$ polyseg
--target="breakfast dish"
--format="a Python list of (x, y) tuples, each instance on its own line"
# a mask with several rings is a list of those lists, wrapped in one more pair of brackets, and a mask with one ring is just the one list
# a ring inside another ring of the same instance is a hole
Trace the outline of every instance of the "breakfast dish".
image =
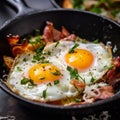
[(118, 22), (120, 22), (120, 0), (63, 0), (63, 2), (60, 2), (61, 6), (64, 8), (70, 8), (74, 9), (73, 8), (77, 9), (84, 10), (92, 12), (105, 16), (114, 20)]
[(52, 22), (47, 21), (43, 31), (43, 35), (40, 34), (38, 28), (34, 34), (35, 35), (30, 35), (24, 38), (21, 38), (17, 35), (8, 35), (7, 39), (11, 47), (11, 52), (12, 50), (13, 57), (8, 56), (4, 56), (3, 58), (6, 66), (9, 71), (9, 75), (8, 75), (6, 84), (13, 92), (27, 99), (35, 101), (40, 102), (57, 105), (77, 105), (91, 103), (100, 100), (106, 99), (113, 96), (115, 93), (115, 88), (118, 82), (117, 79), (120, 78), (120, 72), (118, 72), (120, 68), (120, 56), (113, 58), (112, 52), (113, 54), (112, 48), (109, 44), (105, 45), (98, 40), (95, 40), (91, 42), (73, 34), (70, 34), (68, 30), (63, 26), (62, 27), (61, 31), (55, 29)]

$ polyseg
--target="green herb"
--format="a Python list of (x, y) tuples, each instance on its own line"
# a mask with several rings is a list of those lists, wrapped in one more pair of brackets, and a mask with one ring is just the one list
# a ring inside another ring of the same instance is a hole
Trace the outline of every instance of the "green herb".
[(34, 41), (29, 41), (29, 43), (33, 44), (37, 44), (41, 43), (41, 36), (37, 36)]
[[(43, 55), (43, 51), (45, 44), (43, 42), (42, 44), (39, 48), (35, 50), (36, 53), (33, 57), (32, 63), (33, 62), (40, 61), (42, 63), (48, 63), (50, 61), (45, 60), (44, 53)], [(49, 54), (50, 54), (50, 53), (49, 52)]]
[(45, 78), (46, 77), (41, 77), (40, 80), (44, 80)]
[(92, 42), (96, 44), (99, 43), (99, 40), (97, 39)]
[(53, 75), (58, 76), (62, 75), (60, 71), (58, 70), (54, 71), (56, 72), (52, 72)]
[(91, 77), (91, 78), (90, 82), (92, 83), (97, 79), (94, 78), (92, 73), (90, 71)]
[(56, 48), (59, 44), (59, 41), (57, 41), (55, 45)]
[(36, 45), (37, 44), (40, 43), (41, 39), (41, 36), (37, 36), (35, 40)]
[(86, 43), (87, 42), (86, 39), (82, 39), (82, 43)]
[(93, 83), (96, 79), (92, 76), (91, 80), (89, 81)]
[(81, 39), (77, 36), (75, 40), (73, 41), (76, 42), (77, 42)]
[(80, 77), (81, 81), (82, 79), (85, 84), (85, 79), (84, 79), (78, 74), (78, 70), (76, 69), (71, 68), (73, 67), (67, 66), (67, 70), (69, 71), (70, 75), (70, 79), (75, 79), (79, 80)]
[(42, 54), (45, 55), (51, 55), (51, 52), (49, 51), (45, 53)]
[(59, 84), (59, 80), (55, 80), (54, 82), (54, 86), (55, 85)]
[(23, 58), (23, 61), (26, 62), (28, 60), (25, 58)]
[(37, 54), (33, 56), (33, 60), (36, 61), (40, 61), (38, 60), (45, 59), (41, 57), (41, 56)]
[(23, 85), (29, 83), (29, 85), (34, 86), (35, 85), (33, 81), (34, 80), (32, 80), (28, 78), (23, 78), (21, 81), (22, 86)]
[(75, 98), (75, 102), (81, 102), (81, 99), (77, 98)]
[(110, 70), (114, 67), (113, 65), (109, 66), (105, 65), (104, 68), (106, 68)]
[(17, 70), (18, 71), (22, 71), (22, 70), (18, 65)]
[(48, 83), (47, 86), (52, 86), (52, 84), (50, 83)]
[(47, 94), (46, 93), (47, 89), (45, 89), (44, 91), (43, 89), (42, 96), (44, 98), (46, 98)]
[(69, 53), (73, 53), (75, 49), (80, 45), (76, 43), (70, 50), (69, 48)]
[(67, 65), (67, 70), (68, 70), (70, 74), (70, 78), (72, 79), (76, 78), (74, 79), (79, 79), (79, 75), (77, 69), (73, 69), (72, 67), (68, 66)]
[(33, 56), (33, 58), (32, 62), (35, 63), (37, 61), (39, 61), (41, 63), (49, 63), (49, 61), (44, 59), (46, 58), (43, 56), (39, 56), (41, 55), (37, 54)]

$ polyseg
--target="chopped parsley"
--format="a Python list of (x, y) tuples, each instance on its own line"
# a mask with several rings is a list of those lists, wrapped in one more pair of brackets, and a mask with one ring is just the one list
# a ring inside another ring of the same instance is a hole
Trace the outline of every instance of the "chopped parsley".
[(93, 43), (98, 44), (99, 42), (99, 40), (97, 39), (93, 41)]
[(38, 36), (34, 39), (36, 40), (31, 41), (33, 40), (30, 41), (29, 39), (29, 43), (32, 44), (37, 44), (41, 43), (41, 36)]
[(34, 86), (35, 85), (33, 81), (34, 80), (32, 80), (28, 78), (23, 78), (21, 81), (22, 86), (23, 85), (29, 83), (29, 85)]
[(77, 36), (75, 40), (73, 41), (76, 42), (77, 42), (81, 39)]
[(45, 55), (50, 55), (52, 53), (48, 51), (48, 53), (43, 53), (43, 48), (44, 50), (45, 43), (43, 42), (41, 46), (37, 49), (35, 51), (36, 53), (33, 57), (32, 63), (33, 62), (39, 61), (41, 63), (49, 63), (49, 61), (47, 60), (45, 60)]
[(40, 46), (40, 47), (35, 50), (36, 54), (41, 54), (45, 46), (45, 45), (44, 41)]
[(78, 70), (74, 68), (75, 69), (71, 68), (73, 67), (67, 66), (67, 70), (69, 71), (70, 75), (70, 79), (75, 79), (79, 80), (79, 79), (83, 80), (84, 84), (85, 83), (85, 79), (81, 77), (78, 73)]
[(55, 85), (59, 84), (59, 80), (55, 80), (54, 82), (54, 86)]
[(80, 45), (76, 43), (70, 50), (69, 48), (69, 53), (73, 53), (75, 49)]
[(92, 76), (90, 82), (93, 83), (96, 79)]
[(52, 84), (50, 83), (48, 83), (47, 86), (52, 86)]
[(106, 68), (110, 70), (114, 67), (113, 65), (109, 66), (105, 65), (104, 68)]
[(46, 98), (47, 94), (46, 95), (47, 89), (45, 89), (44, 91), (43, 89), (42, 96), (44, 98)]
[(41, 77), (40, 80), (44, 80), (45, 78), (46, 77)]
[(83, 40), (80, 42), (85, 43), (87, 42), (86, 39), (81, 39)]
[(91, 77), (90, 83), (91, 82), (92, 83), (96, 80), (95, 77), (94, 78), (91, 72), (90, 71)]
[(25, 58), (23, 58), (23, 61), (26, 62), (28, 60)]
[(44, 53), (42, 54), (44, 55), (51, 55), (51, 51), (49, 51)]
[(75, 98), (75, 101), (76, 103), (81, 102), (81, 99), (77, 98)]
[(22, 70), (18, 65), (17, 70), (18, 71), (22, 71)]
[(60, 71), (58, 70), (54, 71), (56, 72), (51, 72), (53, 75), (58, 76), (62, 75)]
[(59, 44), (59, 41), (57, 41), (55, 45), (56, 48)]

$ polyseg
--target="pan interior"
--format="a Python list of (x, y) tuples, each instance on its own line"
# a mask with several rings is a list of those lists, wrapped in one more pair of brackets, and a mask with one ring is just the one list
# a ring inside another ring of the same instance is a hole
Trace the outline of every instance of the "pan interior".
[[(10, 33), (14, 35), (18, 35), (23, 36), (28, 34), (32, 34), (35, 29), (40, 29), (42, 35), (42, 31), (45, 25), (46, 21), (50, 21), (54, 23), (56, 29), (61, 29), (61, 26), (65, 26), (71, 33), (75, 33), (77, 35), (81, 37), (89, 40), (90, 41), (94, 41), (92, 40), (98, 39), (104, 43), (106, 44), (109, 40), (111, 42), (113, 47), (116, 46), (117, 48), (120, 48), (119, 40), (120, 36), (120, 25), (116, 24), (116, 23), (109, 20), (103, 17), (92, 14), (88, 12), (83, 12), (75, 10), (51, 10), (53, 11), (49, 11), (30, 13), (26, 14), (22, 16), (20, 16), (13, 20), (8, 23), (5, 27), (0, 30), (1, 37), (0, 44), (0, 62), (2, 63), (0, 67), (0, 76), (3, 82), (4, 81), (6, 80), (6, 77), (2, 75), (4, 74), (8, 74), (8, 70), (6, 70), (3, 64), (3, 55), (10, 55), (11, 57), (11, 50), (9, 45), (6, 39), (6, 35), (7, 35)], [(118, 49), (117, 52), (112, 56), (119, 56), (120, 54), (120, 50)], [(3, 83), (2, 86), (3, 90), (5, 86), (5, 90), (7, 89), (5, 85)], [(120, 90), (120, 86), (118, 85), (119, 86), (115, 89), (118, 91)]]

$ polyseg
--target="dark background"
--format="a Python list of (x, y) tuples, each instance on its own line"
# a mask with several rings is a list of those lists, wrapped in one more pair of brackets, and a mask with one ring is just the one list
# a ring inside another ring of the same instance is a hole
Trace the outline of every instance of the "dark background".
[[(45, 119), (54, 120), (120, 120), (120, 103), (119, 101), (114, 104), (111, 107), (111, 109), (103, 111), (96, 111), (94, 112), (96, 113), (84, 116), (83, 116), (80, 114), (76, 116), (68, 115), (62, 115), (54, 113), (52, 114), (47, 113), (39, 111), (36, 111), (38, 112), (29, 109), (25, 107), (20, 104), (13, 98), (4, 92), (0, 89), (0, 120), (35, 120), (47, 120)], [(18, 14), (17, 11), (16, 11), (7, 4), (6, 4), (5, 0), (0, 0), (0, 27), (8, 20), (12, 19), (13, 18)], [(52, 9), (53, 7), (49, 0), (24, 0), (24, 1), (28, 7), (35, 9), (45, 10), (48, 9)]]

